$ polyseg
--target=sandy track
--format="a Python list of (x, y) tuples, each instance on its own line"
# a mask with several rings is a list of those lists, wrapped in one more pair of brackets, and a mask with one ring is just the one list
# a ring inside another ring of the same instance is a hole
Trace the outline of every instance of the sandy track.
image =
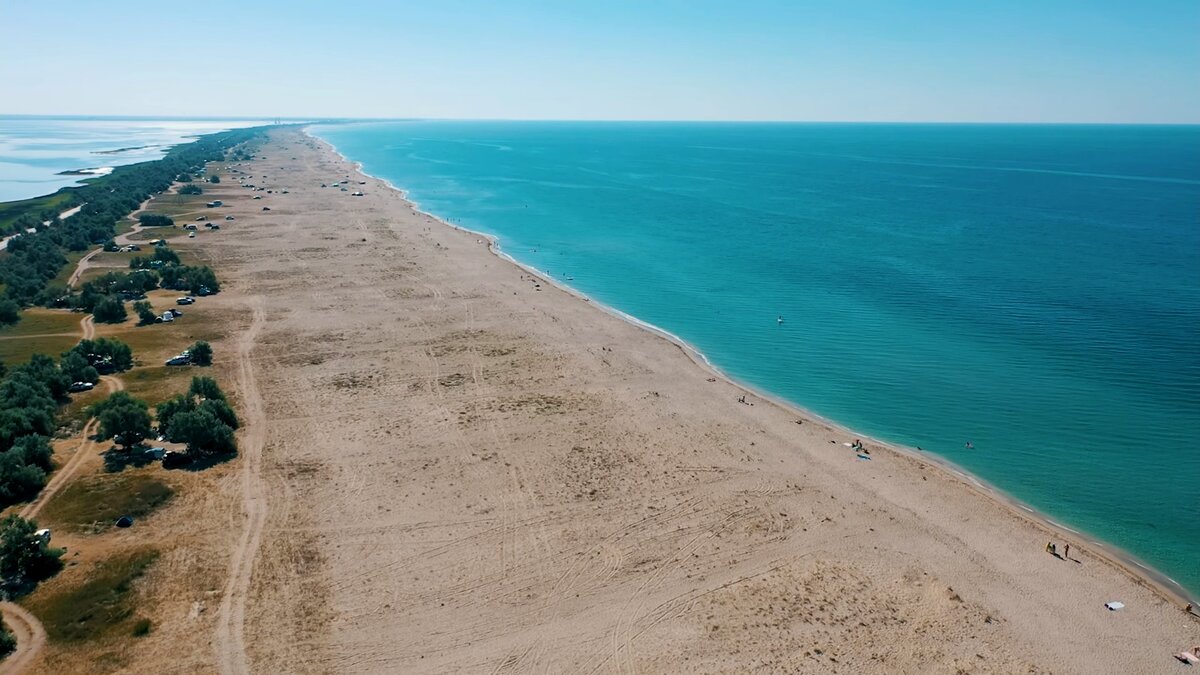
[(77, 265), (76, 269), (72, 274), (68, 280), (68, 286), (73, 287), (77, 285), (83, 272), (85, 272), (90, 266), (90, 262), (92, 258), (102, 251), (102, 249), (96, 249), (81, 258)]
[(0, 664), (0, 675), (20, 673), (27, 669), (46, 642), (47, 637), (43, 627), (37, 619), (25, 609), (11, 602), (2, 602), (0, 607), (5, 623), (12, 631), (17, 641), (16, 649)]
[(240, 446), (242, 469), (241, 494), (245, 516), (243, 531), (233, 552), (228, 576), (218, 610), (214, 643), (220, 673), (229, 675), (250, 672), (246, 649), (244, 632), (247, 600), (256, 556), (260, 545), (268, 508), (266, 489), (261, 473), (266, 421), (261, 395), (258, 388), (252, 354), (256, 340), (264, 323), (264, 309), (260, 298), (253, 298), (252, 324), (237, 343), (237, 378), (238, 390), (242, 400), (245, 432), (242, 436)]

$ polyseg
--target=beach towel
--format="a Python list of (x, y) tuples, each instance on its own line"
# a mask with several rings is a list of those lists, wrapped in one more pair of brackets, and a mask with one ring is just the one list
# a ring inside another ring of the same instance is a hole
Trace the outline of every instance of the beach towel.
[(1125, 605), (1121, 602), (1116, 601), (1113, 601), (1105, 603), (1105, 607), (1111, 611), (1115, 611), (1124, 608)]

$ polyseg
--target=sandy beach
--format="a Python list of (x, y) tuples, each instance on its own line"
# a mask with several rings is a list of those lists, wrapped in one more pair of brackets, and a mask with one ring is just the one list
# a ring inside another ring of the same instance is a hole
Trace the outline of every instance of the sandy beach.
[[(1170, 655), (1200, 640), (1200, 623), (1164, 593), (1090, 548), (1087, 538), (1067, 539), (940, 466), (868, 442), (869, 462), (856, 457), (848, 433), (740, 388), (698, 364), (679, 346), (538, 278), (490, 251), (488, 241), (416, 212), (400, 193), (358, 171), (326, 145), (291, 127), (274, 131), (257, 160), (237, 166), (273, 194), (239, 188), (235, 172), (205, 191), (238, 220), (195, 241), (226, 284), (213, 303), (233, 316), (229, 337), (215, 345), (245, 421), (239, 459), (223, 467), (216, 493), (187, 496), (179, 512), (208, 513), (229, 526), (195, 535), (194, 550), (210, 552), (204, 565), (230, 571), (219, 585), (184, 598), (153, 572), (145, 591), (165, 603), (164, 629), (139, 647), (137, 671), (306, 672), (762, 672), (1110, 673), (1163, 672), (1179, 666)], [(1068, 560), (1045, 552), (1050, 539), (1071, 545)], [(344, 180), (362, 196), (322, 185)]]

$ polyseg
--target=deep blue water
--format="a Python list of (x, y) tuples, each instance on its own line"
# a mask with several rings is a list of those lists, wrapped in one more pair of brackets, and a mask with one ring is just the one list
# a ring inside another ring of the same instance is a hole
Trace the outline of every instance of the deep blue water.
[(732, 376), (864, 433), (939, 454), (1061, 522), (1125, 549), (1200, 594), (1200, 370), (1200, 127), (1094, 126), (408, 122), (317, 127), (313, 130), (371, 173), (405, 189), (422, 208), (462, 226), (496, 235), (504, 251), (604, 302), (681, 336)]

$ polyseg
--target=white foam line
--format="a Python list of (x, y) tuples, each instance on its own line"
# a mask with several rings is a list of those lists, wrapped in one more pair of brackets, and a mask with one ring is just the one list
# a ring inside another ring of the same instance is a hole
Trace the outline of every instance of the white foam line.
[(1018, 504), (1019, 507), (1024, 510), (1030, 513), (1035, 513), (1035, 511), (1027, 506), (1026, 506), (1022, 504)]
[(1047, 519), (1047, 522), (1056, 527), (1067, 531), (1075, 534), (1079, 534), (1079, 532), (1071, 528), (1049, 519)]

